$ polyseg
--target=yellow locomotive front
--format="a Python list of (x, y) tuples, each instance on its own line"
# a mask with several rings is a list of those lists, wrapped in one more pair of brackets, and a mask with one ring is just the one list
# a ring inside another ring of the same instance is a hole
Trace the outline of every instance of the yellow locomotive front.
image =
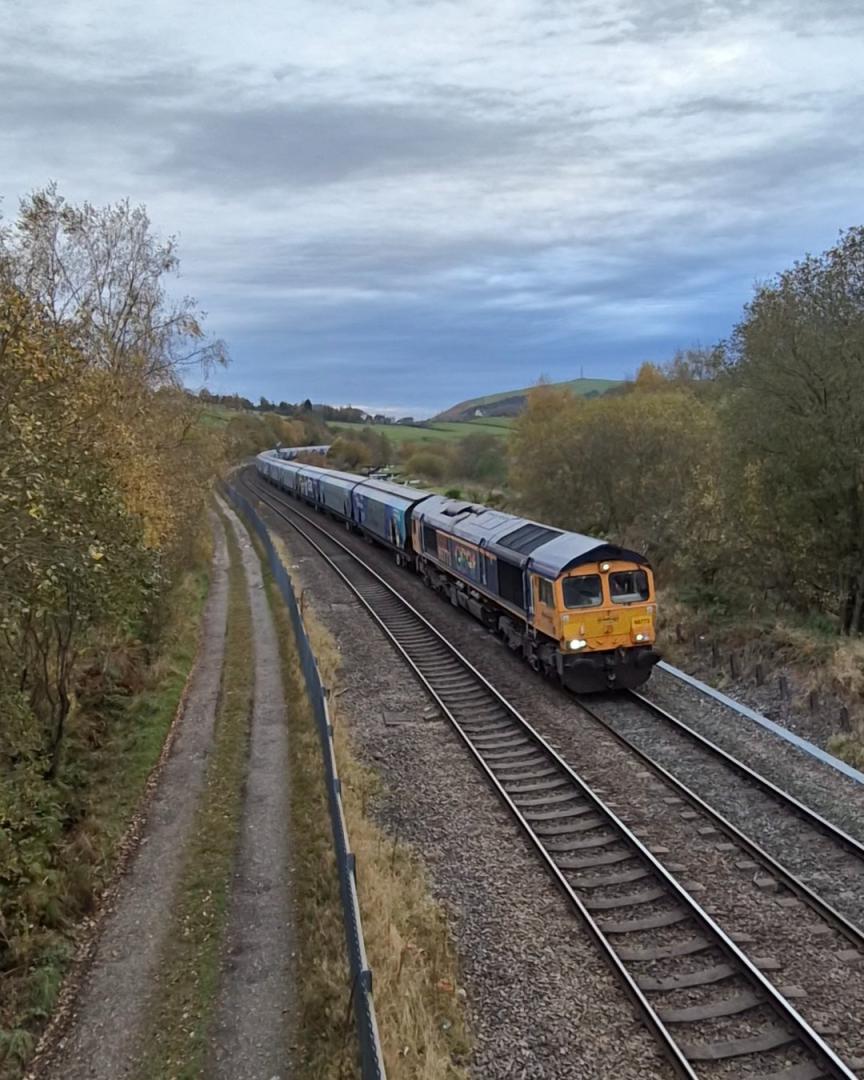
[(535, 627), (558, 642), (557, 666), (563, 682), (574, 691), (587, 693), (605, 689), (634, 688), (646, 682), (659, 656), (654, 647), (656, 606), (653, 577), (649, 566), (619, 559), (583, 564), (561, 575), (554, 583), (547, 581), (536, 588)]

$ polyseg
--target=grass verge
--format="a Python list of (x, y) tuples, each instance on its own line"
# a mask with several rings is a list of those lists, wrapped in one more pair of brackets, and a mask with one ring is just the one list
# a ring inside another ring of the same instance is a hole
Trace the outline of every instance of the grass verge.
[(254, 676), (251, 617), (239, 546), (230, 525), (224, 520), (230, 556), (228, 621), (221, 693), (212, 752), (178, 888), (141, 1049), (135, 1080), (152, 1080), (169, 1077), (179, 1080), (201, 1076), (208, 1028), (217, 994), (232, 867), (237, 846), (248, 751), (250, 710)]
[[(840, 636), (835, 626), (825, 621), (781, 619), (771, 615), (718, 612), (698, 608), (675, 597), (671, 590), (658, 597), (660, 647), (668, 661), (734, 695), (742, 683), (757, 689), (760, 677), (770, 681), (783, 674), (787, 685), (788, 708), (806, 720), (808, 712), (816, 711), (822, 733), (835, 731), (824, 739), (828, 751), (856, 767), (864, 768), (864, 640)], [(810, 696), (814, 694), (817, 705), (811, 709)], [(841, 721), (841, 707), (847, 711)]]
[(155, 641), (113, 653), (81, 677), (60, 774), (55, 784), (45, 780), (41, 772), (23, 776), (20, 769), (0, 773), (0, 1079), (11, 1080), (20, 1076), (56, 1003), (62, 981), (71, 964), (81, 935), (121, 857), (122, 841), (139, 806), (173, 720), (196, 655), (200, 619), (208, 588), (209, 531), (198, 546), (192, 567), (182, 574), (164, 601), (165, 616)]
[[(422, 862), (410, 848), (384, 833), (369, 811), (380, 790), (378, 776), (359, 761), (333, 703), (339, 700), (331, 693), (330, 706), (350, 844), (357, 861), (361, 912), (369, 961), (373, 973), (374, 1001), (390, 1080), (437, 1080), (467, 1076), (459, 1062), (467, 1058), (470, 1046), (456, 964), (444, 908), (432, 897)], [(292, 731), (292, 840), (296, 868), (295, 891), (298, 947), (298, 1080), (336, 1080), (353, 1075), (354, 1036), (348, 1011), (349, 985), (344, 933), (319, 738), (305, 690), (288, 615), (271, 575), (265, 578), (279, 632)], [(339, 654), (334, 639), (306, 603), (304, 620), (325, 686), (338, 686)], [(292, 561), (278, 539), (273, 539), (287, 567)]]

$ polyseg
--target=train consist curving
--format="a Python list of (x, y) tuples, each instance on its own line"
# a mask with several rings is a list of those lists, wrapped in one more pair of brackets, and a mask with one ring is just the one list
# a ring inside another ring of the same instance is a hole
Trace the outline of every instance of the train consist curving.
[(287, 461), (285, 452), (269, 451), (257, 456), (256, 469), (267, 481), (393, 551), (397, 562), (421, 576), (427, 584), (501, 635), (513, 651), (521, 653), (534, 669), (558, 677), (565, 686), (579, 693), (642, 686), (660, 656), (654, 648), (656, 607), (652, 572), (644, 556), (599, 540), (551, 527), (485, 507), (382, 480)]

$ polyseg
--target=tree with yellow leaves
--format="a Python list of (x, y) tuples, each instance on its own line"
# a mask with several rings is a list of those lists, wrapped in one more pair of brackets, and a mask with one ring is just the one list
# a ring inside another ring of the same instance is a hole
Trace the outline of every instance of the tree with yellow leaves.
[(198, 526), (214, 463), (214, 441), (195, 423), (197, 411), (180, 385), (186, 367), (224, 362), (224, 346), (205, 339), (193, 300), (171, 301), (163, 282), (178, 267), (174, 241), (161, 242), (152, 234), (145, 210), (125, 202), (103, 208), (69, 206), (53, 185), (24, 201), (15, 227), (0, 234), (0, 520), (2, 635), (0, 642), (0, 693), (22, 694), (43, 737), (39, 743), (47, 775), (56, 774), (78, 655), (99, 637), (122, 637), (129, 622), (146, 614), (173, 562)]
[(684, 559), (694, 530), (700, 527), (700, 501), (713, 483), (719, 427), (715, 412), (691, 394), (669, 384), (655, 368), (632, 393), (585, 400), (562, 388), (540, 386), (530, 393), (527, 407), (514, 425), (510, 448), (510, 480), (521, 508), (535, 518), (579, 532), (596, 535), (639, 548), (656, 561)]

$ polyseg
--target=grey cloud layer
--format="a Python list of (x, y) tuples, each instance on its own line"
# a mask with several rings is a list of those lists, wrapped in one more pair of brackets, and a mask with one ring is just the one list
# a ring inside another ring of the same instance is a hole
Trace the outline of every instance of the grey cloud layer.
[[(416, 387), (451, 369), (461, 384), (443, 396), (468, 397), (499, 361), (567, 375), (578, 358), (620, 375), (648, 352), (726, 332), (753, 281), (807, 248), (829, 242), (860, 208), (864, 157), (859, 76), (864, 7), (856, 0), (723, 0), (702, 4), (670, 0), (516, 0), (504, 10), (492, 0), (415, 4), (374, 0), (357, 3), (254, 0), (242, 15), (218, 0), (208, 8), (206, 35), (193, 12), (161, 0), (148, 9), (104, 9), (88, 23), (91, 5), (81, 0), (81, 20), (36, 1), (15, 20), (17, 40), (0, 72), (0, 152), (7, 167), (6, 206), (30, 187), (56, 177), (72, 198), (145, 200), (161, 230), (181, 233), (186, 288), (200, 295), (216, 331), (229, 335), (235, 356), (270, 380), (279, 363), (306, 381), (356, 364), (389, 394), (399, 372), (425, 357)], [(381, 394), (358, 383), (356, 398), (386, 402)]]
[(389, 177), (413, 172), (458, 171), (469, 165), (500, 160), (510, 155), (530, 153), (531, 130), (527, 125), (491, 120), (481, 122), (457, 115), (442, 115), (411, 106), (340, 103), (316, 103), (305, 105), (282, 104), (227, 111), (204, 111), (175, 120), (174, 148), (158, 166), (169, 174), (207, 186), (253, 189), (260, 187), (331, 184), (355, 177)]

